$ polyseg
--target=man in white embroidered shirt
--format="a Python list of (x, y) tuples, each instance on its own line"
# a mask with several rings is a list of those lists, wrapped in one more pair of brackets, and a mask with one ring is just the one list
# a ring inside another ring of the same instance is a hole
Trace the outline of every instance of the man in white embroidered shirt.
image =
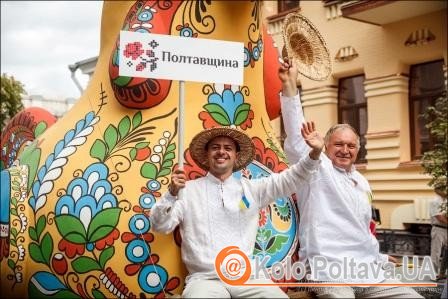
[[(371, 215), (370, 203), (372, 196), (370, 187), (366, 179), (354, 167), (360, 145), (359, 137), (353, 128), (345, 123), (331, 127), (324, 138), (325, 154), (312, 160), (317, 164), (317, 171), (313, 173), (308, 184), (298, 186), (296, 191), (298, 208), (300, 216), (299, 235), (299, 261), (307, 265), (311, 281), (347, 283), (347, 287), (321, 287), (313, 289), (317, 296), (323, 298), (355, 298), (356, 296), (364, 298), (386, 297), (403, 298), (423, 298), (411, 288), (406, 287), (388, 286), (351, 287), (350, 283), (376, 284), (385, 282), (399, 285), (399, 280), (385, 280), (385, 273), (381, 265), (389, 260), (394, 261), (393, 258), (379, 252), (379, 243), (369, 230)], [(318, 133), (305, 121), (296, 82), (298, 73), (296, 65), (286, 59), (279, 69), (279, 77), (282, 83), (281, 104), (282, 117), (287, 136), (284, 145), (285, 152), (290, 163), (295, 163), (309, 152), (307, 132), (313, 132), (313, 136)]]
[[(274, 202), (276, 198), (291, 195), (297, 186), (306, 183), (308, 174), (313, 173), (313, 164), (309, 155), (280, 174), (275, 173), (265, 178), (250, 180), (245, 178), (237, 179), (231, 173), (245, 167), (253, 160), (254, 146), (249, 136), (236, 129), (220, 127), (202, 131), (193, 138), (189, 147), (192, 158), (200, 167), (208, 171), (207, 176), (188, 181), (183, 170), (177, 170), (172, 174), (169, 190), (151, 209), (151, 222), (154, 230), (166, 233), (173, 231), (175, 227), (179, 225), (182, 238), (181, 252), (183, 261), (189, 273), (186, 279), (186, 286), (182, 294), (184, 298), (200, 297), (205, 298), (253, 297), (264, 298), (287, 298), (286, 294), (277, 286), (234, 286), (228, 285), (219, 279), (214, 267), (215, 258), (221, 250), (229, 246), (236, 246), (250, 258), (253, 252), (258, 224), (259, 210)], [(248, 280), (251, 283), (273, 283), (270, 279)], [(181, 188), (183, 193), (181, 199), (176, 199)], [(242, 199), (246, 204), (241, 208)]]

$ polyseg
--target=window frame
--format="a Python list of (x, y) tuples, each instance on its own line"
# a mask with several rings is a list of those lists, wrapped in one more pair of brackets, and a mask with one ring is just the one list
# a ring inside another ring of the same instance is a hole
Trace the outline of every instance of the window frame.
[(288, 7), (290, 6), (286, 3), (286, 1), (279, 0), (277, 3), (277, 10), (278, 14), (291, 12), (296, 10), (300, 8), (300, 0), (292, 1), (288, 1), (291, 2), (297, 2), (297, 5), (292, 7)]
[[(356, 124), (349, 123), (357, 132), (360, 138), (360, 147), (357, 158), (355, 164), (367, 164), (367, 154), (366, 143), (367, 141), (365, 135), (367, 134), (368, 126), (368, 114), (367, 99), (365, 96), (365, 89), (364, 84), (366, 77), (364, 73), (360, 74), (354, 75), (353, 76), (343, 77), (338, 79), (338, 101), (337, 107), (338, 119), (338, 123), (348, 123), (347, 121), (343, 121), (343, 111), (356, 111), (355, 116), (355, 120)], [(363, 77), (362, 85), (363, 89), (363, 96), (364, 102), (360, 103), (347, 104), (341, 105), (341, 91), (342, 81), (352, 79), (358, 77)], [(360, 130), (361, 126), (361, 121), (360, 110), (365, 107), (366, 115), (365, 124), (366, 128), (366, 132), (362, 135)], [(365, 153), (364, 156), (358, 155), (361, 153)]]
[[(415, 64), (411, 65), (409, 69), (409, 75), (408, 98), (409, 114), (408, 116), (409, 120), (409, 124), (411, 160), (421, 160), (424, 153), (420, 148), (420, 153), (417, 153), (417, 140), (416, 128), (418, 125), (418, 121), (414, 121), (414, 115), (415, 111), (414, 106), (415, 102), (419, 102), (423, 99), (425, 100), (427, 99), (431, 102), (425, 107), (434, 106), (435, 102), (443, 93), (443, 87), (439, 92), (435, 92), (431, 94), (417, 95), (413, 96), (411, 92), (412, 91), (413, 69), (419, 67), (430, 64), (441, 63), (442, 67), (441, 72), (442, 79), (444, 80), (444, 75), (443, 71), (444, 59), (436, 59), (438, 60), (428, 61), (423, 63)], [(435, 143), (434, 139), (428, 131), (429, 140), (429, 149), (433, 148)], [(420, 111), (419, 116), (425, 111)], [(418, 141), (421, 145), (420, 137)]]

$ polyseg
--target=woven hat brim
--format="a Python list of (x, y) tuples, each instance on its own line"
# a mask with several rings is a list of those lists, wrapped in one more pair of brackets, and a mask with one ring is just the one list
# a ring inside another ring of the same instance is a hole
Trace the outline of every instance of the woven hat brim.
[(313, 80), (320, 81), (327, 79), (331, 72), (331, 61), (329, 51), (323, 38), (317, 29), (308, 19), (301, 15), (296, 13), (291, 13), (286, 16), (283, 25), (283, 36), (286, 53), (282, 53), (282, 55), (293, 58), (295, 61), (299, 72), (306, 77)]
[(250, 137), (246, 134), (238, 130), (227, 127), (215, 127), (200, 132), (193, 138), (189, 146), (190, 153), (192, 158), (198, 166), (207, 171), (209, 170), (209, 164), (208, 166), (206, 144), (215, 137), (222, 136), (228, 137), (234, 140), (239, 146), (240, 150), (238, 153), (233, 170), (234, 171), (240, 170), (250, 164), (254, 157), (255, 151), (254, 145)]

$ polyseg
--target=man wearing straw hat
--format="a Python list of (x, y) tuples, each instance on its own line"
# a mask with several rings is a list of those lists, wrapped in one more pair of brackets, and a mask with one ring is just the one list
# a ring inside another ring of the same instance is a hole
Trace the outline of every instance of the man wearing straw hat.
[[(305, 122), (296, 83), (298, 72), (296, 64), (287, 60), (279, 67), (279, 77), (282, 83), (281, 108), (285, 130), (287, 135), (284, 146), (289, 162), (293, 163), (308, 155), (310, 151), (308, 137), (322, 140), (320, 149), (326, 148), (325, 155), (316, 156), (312, 162), (318, 164), (317, 171), (312, 174), (308, 184), (298, 186), (296, 193), (298, 197), (297, 204), (300, 215), (299, 236), (300, 247), (299, 252), (299, 260), (307, 265), (310, 280), (328, 283), (326, 287), (319, 287), (314, 289), (318, 297), (327, 298), (354, 298), (358, 296), (364, 298), (423, 298), (411, 288), (399, 286), (400, 281), (387, 279), (382, 264), (393, 258), (380, 253), (378, 242), (369, 230), (371, 215), (371, 190), (367, 180), (357, 171), (354, 166), (360, 145), (359, 137), (355, 130), (347, 124), (338, 124), (330, 128), (325, 137), (321, 137), (309, 123)], [(330, 282), (347, 284), (347, 286), (332, 287)], [(342, 269), (339, 274), (330, 269)], [(394, 284), (391, 286), (381, 286), (382, 283)], [(312, 151), (321, 153), (316, 146)], [(358, 287), (350, 287), (356, 283)], [(365, 284), (359, 288), (359, 283)]]
[[(238, 297), (287, 298), (286, 294), (277, 286), (229, 286), (219, 279), (214, 267), (216, 255), (223, 249), (229, 246), (237, 246), (248, 257), (252, 255), (258, 226), (259, 210), (273, 202), (276, 198), (292, 194), (296, 186), (307, 182), (306, 174), (312, 173), (314, 164), (309, 157), (279, 174), (273, 174), (269, 177), (253, 180), (243, 178), (237, 179), (231, 174), (245, 167), (252, 161), (254, 154), (254, 146), (249, 136), (239, 130), (226, 127), (218, 127), (202, 131), (193, 138), (189, 147), (191, 155), (196, 164), (208, 172), (206, 176), (194, 180), (186, 181), (185, 171), (178, 169), (172, 174), (169, 190), (154, 206), (151, 211), (151, 225), (157, 232), (170, 233), (179, 224), (182, 238), (181, 254), (188, 271), (183, 297), (221, 298)], [(249, 280), (249, 283), (273, 283), (268, 279)], [(182, 197), (178, 200), (177, 196), (182, 188)], [(310, 142), (310, 148), (314, 145)]]

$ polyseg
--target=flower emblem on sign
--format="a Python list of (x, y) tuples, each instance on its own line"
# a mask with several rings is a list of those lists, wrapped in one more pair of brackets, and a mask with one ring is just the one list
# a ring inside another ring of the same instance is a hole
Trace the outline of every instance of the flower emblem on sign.
[(149, 42), (146, 49), (143, 47), (142, 43), (138, 42), (134, 42), (126, 44), (123, 54), (126, 57), (132, 59), (128, 61), (125, 63), (130, 67), (135, 66), (136, 71), (143, 71), (148, 67), (151, 72), (157, 68), (157, 63), (158, 59), (155, 55), (154, 49), (158, 47), (159, 43), (153, 39), (151, 42)]

